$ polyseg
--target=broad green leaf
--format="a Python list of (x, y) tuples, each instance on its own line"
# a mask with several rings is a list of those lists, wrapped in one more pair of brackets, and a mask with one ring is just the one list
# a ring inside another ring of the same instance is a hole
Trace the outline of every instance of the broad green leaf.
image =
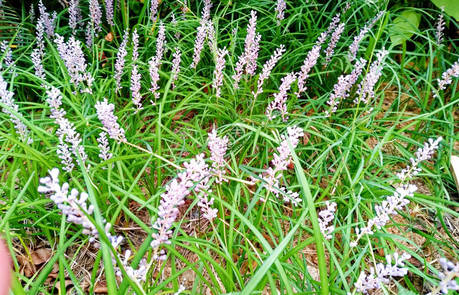
[(457, 20), (455, 21), (459, 21), (459, 4), (458, 0), (430, 0), (439, 8), (444, 7), (444, 9), (445, 13), (452, 17), (453, 17)]
[(398, 17), (394, 19), (393, 25), (390, 32), (389, 31), (391, 41), (394, 46), (401, 44), (405, 41), (411, 38), (411, 37), (417, 29), (420, 23), (421, 15), (412, 10), (404, 10)]

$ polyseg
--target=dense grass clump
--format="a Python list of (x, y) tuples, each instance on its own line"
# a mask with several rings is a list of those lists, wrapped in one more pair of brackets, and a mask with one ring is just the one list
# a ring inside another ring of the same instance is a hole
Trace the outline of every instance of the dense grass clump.
[(28, 6), (7, 1), (0, 5), (0, 142), (0, 231), (11, 256), (12, 278), (11, 291), (15, 294), (95, 293), (126, 294), (437, 294), (459, 291), (459, 209), (458, 186), (451, 163), (458, 152), (458, 24), (450, 7), (439, 8), (427, 1), (410, 8), (396, 1), (157, 1), (95, 0), (39, 1)]

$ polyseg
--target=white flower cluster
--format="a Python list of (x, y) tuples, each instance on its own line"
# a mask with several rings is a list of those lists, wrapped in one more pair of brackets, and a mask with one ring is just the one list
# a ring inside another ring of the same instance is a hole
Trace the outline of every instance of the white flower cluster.
[(276, 9), (276, 13), (277, 23), (278, 27), (280, 25), (280, 21), (284, 19), (285, 15), (284, 15), (286, 7), (286, 3), (285, 0), (277, 0)]
[(319, 215), (319, 220), (318, 218), (320, 230), (325, 238), (325, 239), (329, 240), (333, 237), (331, 235), (335, 228), (333, 225), (330, 225), (333, 221), (335, 217), (336, 207), (337, 206), (335, 202), (332, 202), (326, 201), (326, 204), (327, 208), (320, 211), (318, 215)]
[(175, 89), (176, 85), (175, 82), (177, 81), (179, 73), (180, 73), (181, 53), (179, 47), (176, 47), (174, 53), (173, 52), (173, 57), (172, 76), (173, 74), (172, 81), (172, 89)]
[(355, 35), (353, 43), (349, 46), (349, 52), (348, 57), (350, 61), (351, 62), (356, 59), (359, 46), (360, 42), (362, 41), (365, 36), (378, 20), (384, 15), (384, 11), (381, 11), (372, 19), (366, 24), (365, 25), (359, 33), (359, 35)]
[[(288, 165), (292, 160), (289, 144), (289, 141), (293, 149), (299, 144), (299, 139), (305, 135), (301, 128), (295, 126), (287, 128), (287, 135), (282, 135), (281, 137), (282, 141), (277, 149), (278, 154), (274, 154), (273, 159), (271, 162), (271, 166), (266, 170), (264, 175), (260, 175), (260, 178), (266, 183), (265, 186), (267, 190), (273, 193), (278, 197), (282, 195), (284, 202), (291, 203), (296, 206), (301, 202), (301, 198), (299, 198), (299, 194), (286, 189), (286, 188), (280, 186), (280, 179), (282, 176), (282, 171), (286, 171)], [(262, 198), (260, 198), (261, 201), (266, 201)]]
[(40, 0), (38, 4), (39, 11), (40, 15), (38, 21), (40, 23), (42, 23), (48, 36), (50, 38), (54, 36), (55, 24), (55, 22), (57, 18), (57, 13), (54, 11), (51, 16), (48, 12), (46, 8), (42, 2), (42, 0)]
[(36, 76), (44, 80), (46, 78), (43, 65), (43, 60), (45, 52), (44, 35), (44, 27), (42, 23), (38, 21), (36, 28), (36, 35), (37, 47), (33, 49), (32, 53), (31, 54), (31, 59), (34, 65), (35, 75)]
[(441, 10), (441, 12), (438, 17), (436, 25), (436, 34), (437, 44), (440, 45), (441, 45), (443, 38), (444, 33), (443, 32), (445, 27), (445, 23), (443, 15), (444, 11), (444, 7), (442, 5)]
[(404, 253), (400, 256), (396, 251), (393, 256), (394, 263), (392, 266), (392, 258), (390, 255), (386, 255), (386, 264), (378, 263), (375, 268), (372, 267), (369, 274), (362, 272), (354, 286), (355, 286), (357, 292), (361, 292), (365, 294), (370, 290), (375, 289), (380, 289), (384, 285), (389, 283), (391, 277), (402, 277), (407, 274), (408, 270), (405, 266), (405, 261), (411, 257), (408, 253)]
[(427, 142), (425, 142), (423, 147), (418, 149), (415, 154), (415, 158), (411, 157), (410, 160), (411, 165), (408, 165), (398, 173), (397, 172), (397, 177), (402, 181), (407, 180), (417, 175), (421, 170), (418, 166), (423, 161), (431, 159), (434, 153), (439, 147), (439, 143), (443, 140), (441, 136), (436, 139), (429, 138)]
[(107, 137), (107, 133), (103, 131), (103, 132), (100, 133), (97, 139), (98, 145), (100, 151), (99, 156), (102, 161), (105, 161), (110, 159), (111, 157), (112, 159), (112, 155), (110, 152), (110, 148), (109, 143)]
[(133, 103), (136, 107), (136, 112), (143, 108), (141, 103), (142, 97), (140, 93), (141, 87), (141, 75), (138, 70), (137, 62), (138, 56), (139, 37), (137, 32), (137, 28), (135, 28), (132, 35), (133, 50), (132, 51), (132, 63), (133, 61), (131, 76), (131, 85), (130, 87), (132, 98)]
[(204, 46), (204, 42), (206, 38), (208, 31), (208, 24), (210, 17), (210, 10), (212, 6), (212, 4), (210, 0), (205, 0), (199, 27), (197, 29), (197, 33), (194, 46), (193, 59), (193, 63), (189, 66), (194, 69), (195, 69), (200, 60), (202, 51)]

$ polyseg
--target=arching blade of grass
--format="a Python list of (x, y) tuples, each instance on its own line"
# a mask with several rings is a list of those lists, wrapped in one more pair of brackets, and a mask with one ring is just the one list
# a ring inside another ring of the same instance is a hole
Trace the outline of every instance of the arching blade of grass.
[(294, 161), (297, 178), (301, 186), (301, 190), (303, 194), (306, 199), (303, 198), (303, 202), (306, 202), (308, 209), (310, 220), (312, 224), (314, 237), (316, 244), (317, 250), (317, 254), (320, 277), (320, 281), (321, 285), (320, 293), (325, 295), (329, 293), (329, 288), (327, 268), (322, 234), (321, 234), (318, 222), (318, 219), (315, 207), (313, 198), (309, 186), (309, 184), (304, 173), (303, 169), (295, 152), (293, 148), (289, 142), (290, 149)]
[(255, 289), (261, 280), (263, 280), (266, 274), (272, 265), (278, 258), (284, 250), (299, 227), (304, 221), (307, 215), (308, 211), (304, 210), (298, 220), (296, 225), (293, 228), (271, 254), (268, 259), (263, 262), (263, 264), (257, 271), (247, 284), (245, 288), (243, 289), (242, 294), (251, 294)]

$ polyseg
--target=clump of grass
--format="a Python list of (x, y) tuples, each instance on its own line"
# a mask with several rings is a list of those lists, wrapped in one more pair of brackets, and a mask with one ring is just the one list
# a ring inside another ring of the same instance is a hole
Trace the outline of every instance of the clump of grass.
[[(348, 4), (278, 1), (268, 4), (251, 1), (218, 2), (122, 1), (69, 1), (69, 6), (48, 8), (39, 0), (36, 20), (20, 9), (1, 8), (0, 23), (11, 21), (14, 25), (5, 27), (5, 47), (0, 57), (0, 152), (1, 231), (13, 258), (14, 281), (12, 287), (14, 294), (63, 292), (125, 294), (205, 294), (311, 293), (353, 294), (381, 289), (392, 292), (442, 293), (457, 289), (458, 246), (455, 228), (459, 222), (457, 190), (448, 165), (457, 143), (457, 36), (442, 31), (446, 25), (451, 31), (458, 30), (457, 22), (433, 7), (420, 11), (423, 26), (401, 45), (391, 43), (395, 19), (401, 12), (400, 7), (359, 1)], [(49, 249), (47, 259), (37, 260), (39, 249)]]

